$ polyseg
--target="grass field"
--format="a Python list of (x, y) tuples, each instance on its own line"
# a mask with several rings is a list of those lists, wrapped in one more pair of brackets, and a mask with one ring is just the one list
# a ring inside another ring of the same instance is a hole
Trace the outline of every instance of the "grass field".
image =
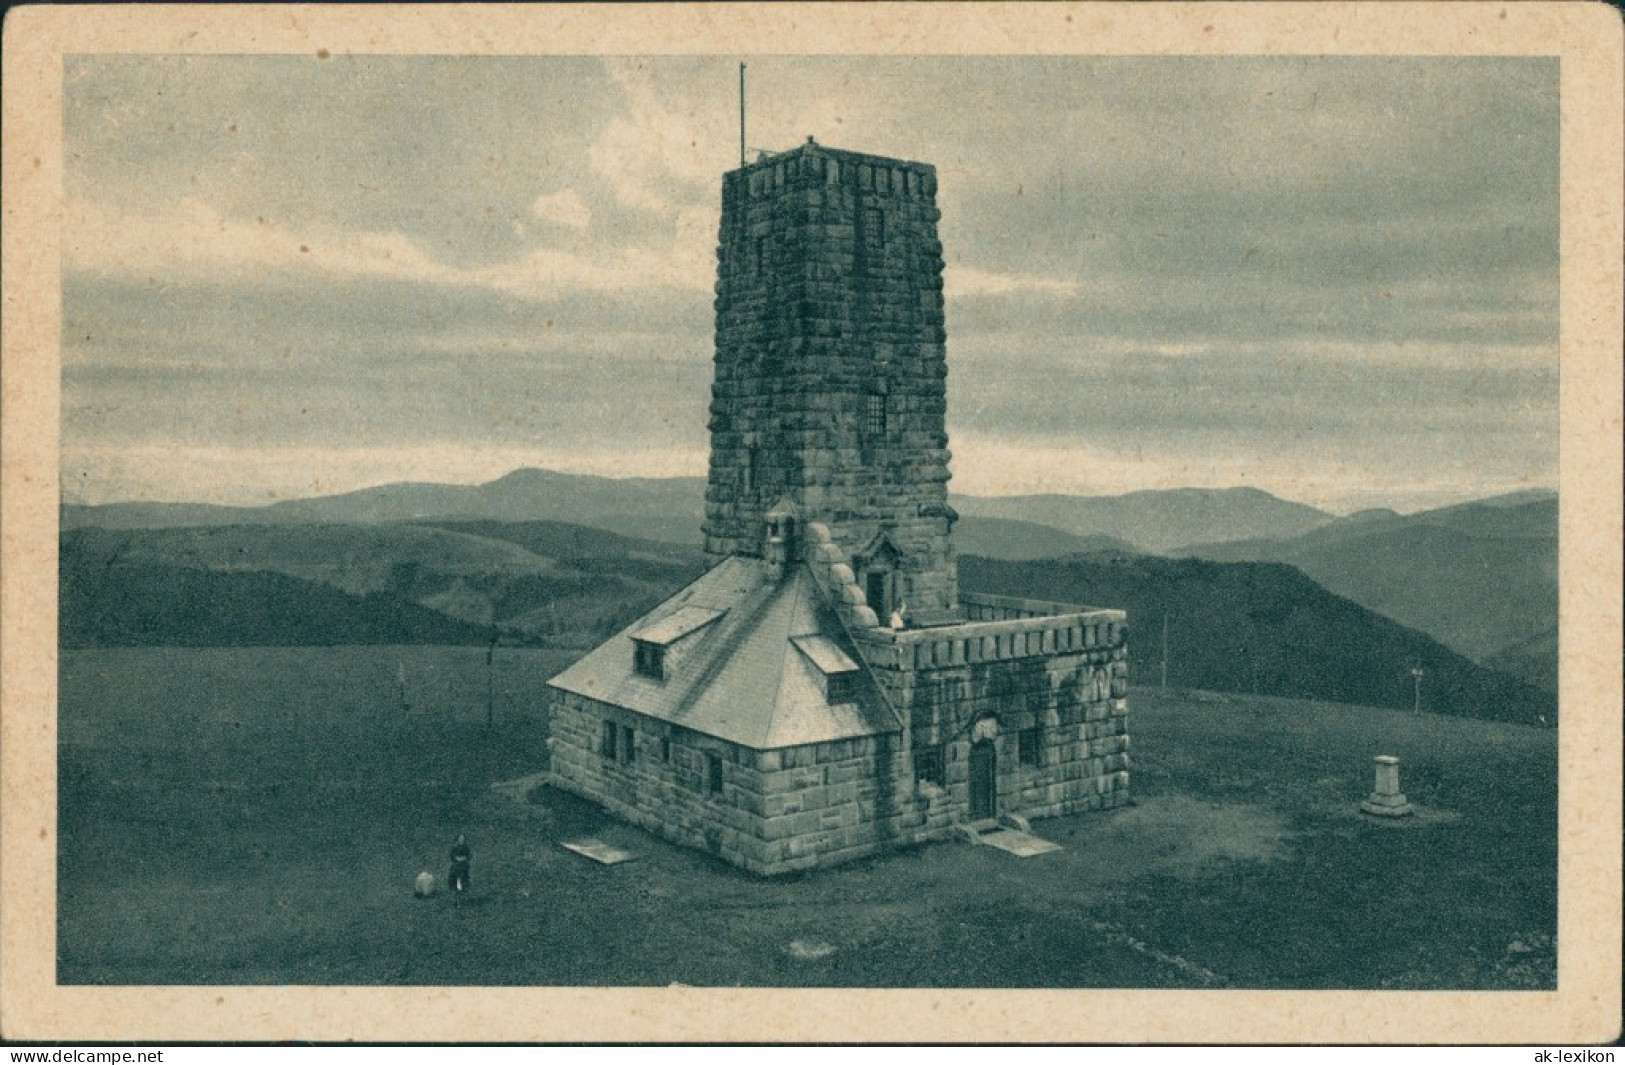
[[(613, 821), (582, 802), (544, 788), (530, 804), (495, 797), (487, 786), (545, 766), (544, 679), (569, 659), (559, 652), (501, 649), (488, 675), (483, 648), (91, 649), (63, 652), (60, 701), (58, 978), (61, 983), (388, 984), (1373, 988), (1551, 988), (1555, 982), (1556, 732), (1475, 720), (1265, 698), (1135, 694), (1131, 704), (1136, 806), (1036, 824), (1065, 850), (1027, 861), (964, 843), (942, 843), (808, 876), (766, 882)], [(1358, 813), (1377, 753), (1399, 754), (1417, 818), (1379, 823)], [(461, 830), (476, 849), (471, 897), (414, 899), (411, 880), (424, 867), (443, 875), (447, 848)], [(605, 868), (563, 850), (558, 841), (591, 834), (637, 851), (639, 861)]]

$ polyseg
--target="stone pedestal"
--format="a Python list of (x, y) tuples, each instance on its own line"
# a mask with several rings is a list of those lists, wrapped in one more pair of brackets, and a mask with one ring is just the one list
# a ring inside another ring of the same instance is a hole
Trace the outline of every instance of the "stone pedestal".
[(1399, 758), (1388, 755), (1375, 757), (1375, 779), (1374, 790), (1361, 805), (1362, 811), (1371, 815), (1387, 817), (1399, 817), (1412, 815), (1413, 809), (1399, 787)]

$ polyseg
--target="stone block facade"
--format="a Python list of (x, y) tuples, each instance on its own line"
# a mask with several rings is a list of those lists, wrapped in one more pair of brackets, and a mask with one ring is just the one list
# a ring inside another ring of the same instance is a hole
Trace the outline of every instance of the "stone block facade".
[[(999, 614), (998, 619), (898, 632), (879, 629), (860, 634), (857, 641), (873, 674), (907, 724), (908, 744), (915, 773), (939, 766), (951, 807), (970, 820), (1016, 813), (1030, 819), (1115, 807), (1127, 801), (1130, 763), (1127, 718), (1128, 661), (1125, 618), (1119, 611), (1079, 611), (1066, 605), (967, 595), (963, 603), (968, 614)], [(977, 746), (984, 746), (993, 792), (978, 805), (972, 778)]]
[[(805, 870), (866, 856), (888, 847), (951, 831), (953, 819), (945, 804), (924, 799), (901, 811), (895, 799), (906, 770), (894, 735), (879, 735), (761, 752), (576, 695), (560, 693), (553, 698), (550, 743), (554, 784), (598, 803), (617, 816), (676, 843), (711, 853), (752, 873), (775, 874)], [(611, 752), (599, 741), (607, 721), (623, 736), (632, 735), (635, 753), (630, 759), (621, 745)]]
[(946, 354), (935, 168), (925, 165), (809, 145), (726, 175), (719, 232), (715, 372), (710, 420), (712, 446), (704, 533), (709, 558), (760, 554), (762, 516), (778, 502), (788, 498), (802, 513), (820, 515), (852, 560), (881, 617), (903, 604), (919, 619), (951, 615), (957, 597), (947, 498)]

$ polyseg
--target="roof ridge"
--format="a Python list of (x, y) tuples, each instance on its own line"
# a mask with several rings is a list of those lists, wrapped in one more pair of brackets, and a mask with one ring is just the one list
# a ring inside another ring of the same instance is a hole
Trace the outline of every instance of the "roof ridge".
[(795, 582), (787, 580), (765, 586), (759, 596), (742, 611), (727, 611), (724, 629), (718, 632), (716, 642), (708, 651), (708, 657), (703, 667), (694, 677), (671, 712), (674, 718), (688, 711), (726, 666), (740, 646), (754, 633), (757, 623), (780, 597), (786, 594)]

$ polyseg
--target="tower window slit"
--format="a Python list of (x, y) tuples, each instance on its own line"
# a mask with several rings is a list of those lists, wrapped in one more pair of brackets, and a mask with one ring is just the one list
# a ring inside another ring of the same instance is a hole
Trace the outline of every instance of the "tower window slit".
[(878, 253), (883, 250), (885, 242), (885, 229), (883, 212), (878, 208), (869, 206), (864, 212), (863, 238), (866, 251)]
[(872, 394), (867, 397), (865, 424), (865, 434), (874, 442), (879, 442), (884, 436), (887, 430), (887, 421), (886, 400), (884, 395)]

